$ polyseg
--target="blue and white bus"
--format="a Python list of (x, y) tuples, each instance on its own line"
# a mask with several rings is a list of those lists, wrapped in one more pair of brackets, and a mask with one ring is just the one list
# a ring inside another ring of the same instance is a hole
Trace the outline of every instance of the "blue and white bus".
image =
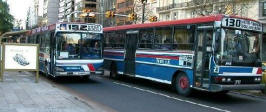
[(250, 90), (263, 89), (264, 85), (261, 82), (262, 74), (260, 50), (261, 52), (261, 44), (262, 24), (257, 21), (250, 19), (233, 16), (218, 15), (171, 21), (140, 24), (128, 25), (113, 27), (108, 27), (104, 28), (104, 63), (105, 67), (103, 68), (110, 70), (110, 77), (116, 77), (120, 75), (128, 75), (134, 77), (142, 78), (172, 85), (180, 95), (189, 95), (192, 89), (204, 90), (214, 92), (220, 92), (225, 93), (231, 90), (241, 90), (245, 89)]
[(40, 61), (40, 70), (48, 76), (50, 75), (54, 77), (63, 76), (81, 76), (88, 79), (91, 74), (102, 74), (103, 70), (100, 70), (103, 64), (103, 60), (102, 53), (103, 50), (102, 43), (103, 32), (102, 25), (98, 24), (90, 23), (88, 24), (84, 23), (58, 23), (52, 25), (38, 28), (31, 30), (31, 34), (29, 36), (27, 40), (30, 43), (35, 43), (40, 45), (40, 55), (39, 53)]

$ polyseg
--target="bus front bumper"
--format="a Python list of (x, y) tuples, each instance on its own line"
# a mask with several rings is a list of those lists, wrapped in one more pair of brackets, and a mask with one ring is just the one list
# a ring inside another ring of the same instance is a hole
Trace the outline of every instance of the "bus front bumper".
[(265, 88), (265, 84), (250, 84), (234, 85), (225, 85), (215, 84), (211, 84), (210, 87), (210, 91), (215, 92), (217, 92), (227, 90), (261, 90)]

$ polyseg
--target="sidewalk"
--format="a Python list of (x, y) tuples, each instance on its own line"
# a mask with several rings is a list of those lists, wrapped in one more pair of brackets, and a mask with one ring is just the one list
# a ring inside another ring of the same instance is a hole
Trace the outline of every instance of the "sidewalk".
[(98, 110), (94, 110), (90, 105), (86, 104), (79, 100), (74, 96), (67, 92), (62, 90), (55, 87), (51, 84), (46, 81), (42, 80), (40, 77), (39, 82), (40, 83), (35, 83), (35, 77), (33, 74), (26, 72), (5, 72), (4, 77), (4, 82), (0, 82), (0, 112), (95, 112)]

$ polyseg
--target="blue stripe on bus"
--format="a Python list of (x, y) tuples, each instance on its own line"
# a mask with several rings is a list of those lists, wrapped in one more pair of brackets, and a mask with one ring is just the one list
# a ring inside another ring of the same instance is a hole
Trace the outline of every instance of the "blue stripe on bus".
[[(157, 63), (160, 64), (158, 63), (156, 58), (136, 58), (136, 61), (140, 61), (153, 63)], [(169, 60), (170, 64), (169, 62), (169, 65), (173, 65), (178, 66), (179, 64), (179, 60)]]
[(103, 63), (92, 63), (96, 71), (103, 66)]
[(123, 61), (116, 61), (117, 72), (118, 71), (123, 72), (124, 70), (125, 62)]
[(114, 55), (104, 55), (104, 58), (108, 58), (117, 59), (124, 59), (124, 56)]
[(219, 74), (222, 74), (224, 72), (239, 73), (252, 73), (253, 69), (252, 67), (220, 67), (219, 70)]

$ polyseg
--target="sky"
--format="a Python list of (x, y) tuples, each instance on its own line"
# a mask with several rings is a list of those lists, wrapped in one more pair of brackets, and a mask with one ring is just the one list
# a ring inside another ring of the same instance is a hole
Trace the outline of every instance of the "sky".
[(7, 1), (8, 5), (9, 3), (10, 12), (14, 17), (16, 19), (21, 19), (22, 21), (22, 25), (25, 29), (25, 23), (27, 15), (27, 12), (30, 6), (32, 6), (33, 2), (33, 0), (5, 0), (3, 1)]

